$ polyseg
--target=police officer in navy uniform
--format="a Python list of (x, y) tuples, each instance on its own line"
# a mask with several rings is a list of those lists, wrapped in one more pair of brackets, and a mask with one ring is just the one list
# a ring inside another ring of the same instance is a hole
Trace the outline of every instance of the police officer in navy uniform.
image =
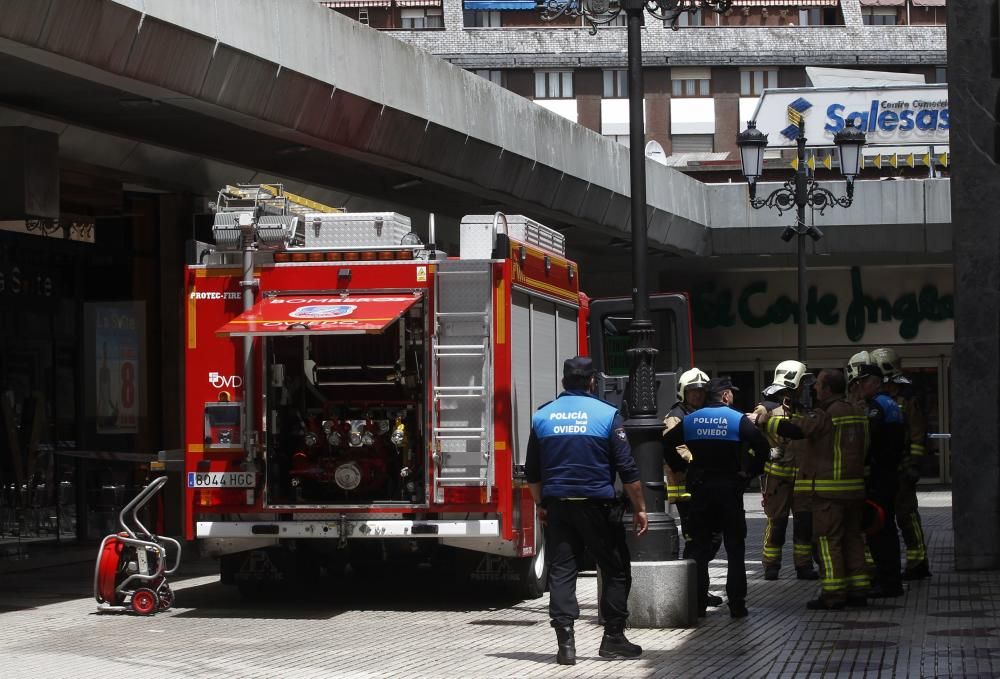
[(600, 611), (606, 627), (598, 655), (607, 658), (628, 658), (640, 656), (642, 648), (626, 640), (623, 631), (628, 617), (627, 600), (631, 582), (630, 560), (622, 518), (624, 506), (614, 490), (616, 472), (631, 503), (634, 531), (642, 536), (649, 527), (637, 469), (617, 407), (593, 396), (595, 370), (591, 358), (578, 356), (564, 361), (563, 391), (556, 399), (540, 407), (533, 416), (525, 463), (527, 481), (545, 527), (545, 555), (549, 568), (550, 618), (558, 639), (558, 664), (575, 665), (574, 621), (580, 617), (575, 587), (579, 564), (586, 548), (595, 558), (602, 578)]
[[(769, 442), (746, 416), (730, 407), (736, 390), (729, 377), (717, 377), (709, 382), (706, 406), (685, 416), (681, 425), (668, 432), (664, 438), (666, 462), (673, 468), (687, 469), (687, 488), (691, 495), (689, 521), (693, 544), (692, 555), (697, 564), (698, 614), (704, 617), (708, 600), (708, 566), (712, 553), (712, 534), (721, 529), (728, 560), (727, 591), (730, 613), (733, 618), (742, 618), (748, 614), (746, 603), (747, 584), (745, 568), (745, 549), (746, 527), (743, 500), (743, 494), (750, 478), (761, 473), (770, 452)], [(692, 456), (690, 464), (676, 453), (676, 447), (685, 443)]]

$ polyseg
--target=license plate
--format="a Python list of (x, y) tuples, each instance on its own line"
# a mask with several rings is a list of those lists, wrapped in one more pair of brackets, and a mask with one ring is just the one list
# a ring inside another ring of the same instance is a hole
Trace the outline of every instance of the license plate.
[(256, 472), (189, 472), (187, 485), (191, 488), (254, 488), (256, 484)]

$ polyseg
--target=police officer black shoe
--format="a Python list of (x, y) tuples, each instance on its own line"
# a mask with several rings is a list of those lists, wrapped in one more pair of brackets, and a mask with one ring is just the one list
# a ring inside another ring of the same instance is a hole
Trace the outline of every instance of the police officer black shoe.
[(747, 617), (749, 612), (743, 600), (730, 600), (729, 605), (730, 613), (731, 617), (735, 619)]
[(906, 593), (904, 589), (901, 585), (893, 586), (885, 586), (881, 584), (875, 584), (870, 590), (868, 594), (868, 598), (889, 598), (902, 596)]
[(706, 599), (707, 606), (715, 607), (720, 606), (723, 602), (723, 598), (718, 596), (709, 594)]
[(841, 610), (845, 608), (845, 602), (830, 602), (819, 598), (817, 599), (808, 601), (806, 604), (806, 608), (810, 610)]
[(770, 566), (765, 568), (764, 575), (764, 579), (770, 581), (777, 580), (779, 576), (780, 567)]
[(796, 575), (797, 579), (802, 580), (819, 580), (819, 575), (817, 571), (811, 568), (796, 568)]
[(641, 647), (628, 641), (624, 634), (622, 625), (614, 626), (610, 625), (605, 627), (605, 632), (599, 650), (599, 656), (605, 658), (636, 658), (643, 652)]
[(849, 607), (866, 607), (868, 604), (867, 596), (859, 593), (848, 593), (846, 601), (846, 605)]
[(928, 563), (925, 561), (915, 567), (906, 569), (902, 574), (901, 579), (905, 581), (912, 581), (931, 577), (931, 573), (929, 569)]
[(573, 626), (555, 626), (558, 644), (557, 663), (561, 665), (575, 665), (576, 661), (575, 650), (575, 638)]

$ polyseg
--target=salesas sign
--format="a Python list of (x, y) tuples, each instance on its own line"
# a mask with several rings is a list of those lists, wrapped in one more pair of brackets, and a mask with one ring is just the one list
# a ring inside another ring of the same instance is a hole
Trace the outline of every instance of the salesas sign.
[(871, 88), (801, 88), (765, 90), (759, 101), (753, 117), (759, 130), (769, 135), (768, 144), (770, 148), (795, 147), (800, 125), (804, 127), (808, 146), (833, 146), (833, 135), (845, 127), (848, 119), (867, 134), (868, 143), (898, 146), (909, 145), (948, 145), (950, 123), (947, 85), (926, 85), (887, 86)]

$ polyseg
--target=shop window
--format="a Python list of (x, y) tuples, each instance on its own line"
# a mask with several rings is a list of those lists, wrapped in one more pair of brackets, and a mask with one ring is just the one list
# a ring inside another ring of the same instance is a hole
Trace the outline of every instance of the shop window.
[(741, 96), (760, 96), (765, 88), (778, 88), (778, 73), (777, 69), (766, 69), (764, 70), (745, 70), (741, 71), (741, 88), (740, 92)]
[(463, 11), (463, 22), (465, 27), (486, 28), (497, 28), (502, 27), (501, 11)]
[(884, 26), (893, 25), (897, 25), (897, 10), (893, 7), (862, 7), (862, 17), (865, 25)]
[(603, 97), (607, 99), (616, 98), (628, 98), (628, 90), (627, 71), (623, 69), (607, 69), (603, 71)]
[(563, 71), (537, 70), (535, 74), (535, 99), (564, 99), (573, 98), (573, 71)]
[(495, 69), (473, 69), (472, 72), (476, 75), (505, 88), (505, 80), (503, 71)]
[(401, 28), (406, 29), (437, 29), (444, 28), (442, 8), (403, 8), (401, 11)]

